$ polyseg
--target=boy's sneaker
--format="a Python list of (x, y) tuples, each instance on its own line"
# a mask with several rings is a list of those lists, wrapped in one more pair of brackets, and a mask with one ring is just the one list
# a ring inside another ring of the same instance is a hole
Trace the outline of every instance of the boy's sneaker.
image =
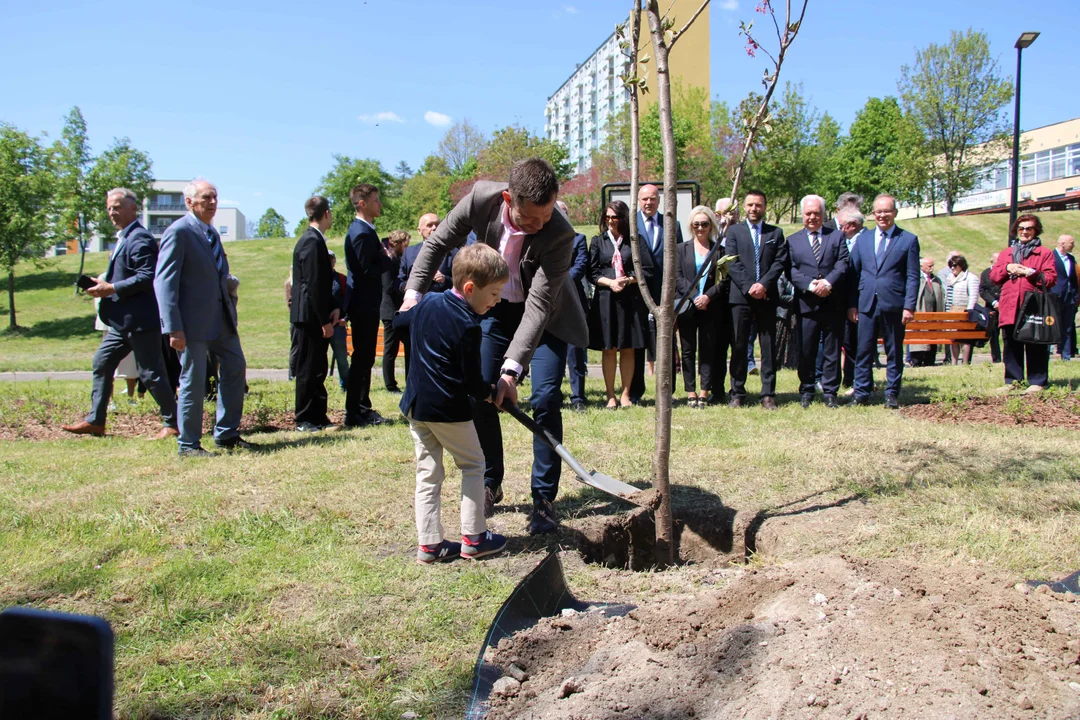
[(462, 547), (460, 543), (452, 542), (443, 539), (438, 545), (432, 547), (422, 545), (418, 547), (417, 556), (417, 562), (421, 564), (425, 564), (429, 565), (438, 562), (448, 562), (458, 558), (462, 555)]
[(476, 559), (501, 552), (505, 547), (507, 542), (505, 536), (498, 534), (492, 533), (489, 529), (478, 543), (473, 544), (464, 535), (460, 550), (461, 556), (470, 559)]
[(558, 518), (554, 509), (552, 502), (545, 499), (535, 499), (534, 506), (530, 518), (528, 530), (529, 534), (533, 535), (549, 533), (555, 531), (558, 525)]

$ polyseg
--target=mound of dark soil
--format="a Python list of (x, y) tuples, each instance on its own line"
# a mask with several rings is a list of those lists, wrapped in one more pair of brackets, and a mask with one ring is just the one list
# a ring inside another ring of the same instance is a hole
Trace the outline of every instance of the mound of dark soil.
[(975, 397), (955, 401), (905, 406), (901, 411), (905, 417), (957, 424), (966, 423), (978, 423), (1014, 426), (1019, 425), (1038, 427), (1080, 429), (1080, 399), (1074, 394), (1063, 396), (1046, 394), (1032, 396), (1022, 395)]

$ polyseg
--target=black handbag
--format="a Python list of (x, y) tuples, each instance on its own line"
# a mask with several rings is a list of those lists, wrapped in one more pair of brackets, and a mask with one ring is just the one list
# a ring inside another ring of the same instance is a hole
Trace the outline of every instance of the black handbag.
[[(976, 305), (967, 311), (969, 322), (974, 322), (977, 330), (986, 331), (988, 327), (990, 319), (990, 311), (984, 306), (980, 305)], [(975, 340), (974, 346), (980, 348), (984, 347), (987, 343), (989, 339)]]
[(1013, 332), (1013, 339), (1018, 342), (1045, 345), (1059, 344), (1061, 337), (1059, 321), (1060, 315), (1056, 298), (1039, 284), (1034, 291), (1027, 291), (1024, 296)]

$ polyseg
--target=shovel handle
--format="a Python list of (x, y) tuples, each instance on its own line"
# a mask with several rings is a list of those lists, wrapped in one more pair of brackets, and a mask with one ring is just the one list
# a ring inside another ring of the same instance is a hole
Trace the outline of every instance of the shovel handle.
[(549, 444), (557, 452), (561, 444), (546, 430), (539, 425), (535, 420), (522, 410), (514, 403), (506, 399), (504, 399), (501, 409), (506, 412), (523, 425), (538, 437)]

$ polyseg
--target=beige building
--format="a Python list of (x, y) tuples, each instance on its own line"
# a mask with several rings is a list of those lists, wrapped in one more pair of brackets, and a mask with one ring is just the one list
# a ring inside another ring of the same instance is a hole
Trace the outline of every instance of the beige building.
[[(624, 71), (626, 60), (619, 47), (614, 31), (571, 75), (546, 102), (544, 137), (567, 146), (570, 160), (578, 174), (591, 167), (591, 153), (605, 141), (604, 129), (609, 117), (618, 112), (629, 102), (629, 96), (619, 77)], [(702, 87), (710, 95), (710, 14), (707, 6), (676, 45), (669, 59), (669, 63), (673, 86), (679, 82), (685, 87)], [(670, 14), (677, 28), (681, 28), (700, 6), (699, 0), (672, 0)], [(649, 93), (641, 95), (642, 112), (656, 99), (654, 60), (647, 65), (651, 85)], [(640, 55), (654, 56), (646, 19), (642, 16)]]
[[(182, 192), (189, 181), (156, 180), (149, 196), (143, 200), (143, 224), (159, 239), (170, 224), (188, 212)], [(238, 208), (219, 205), (213, 223), (220, 235), (223, 242), (246, 239), (246, 219)]]
[[(1019, 209), (1058, 209), (1080, 206), (1080, 118), (1025, 131), (1021, 135), (1021, 147), (1018, 202)], [(954, 203), (954, 213), (965, 214), (1008, 210), (1011, 200), (1011, 145), (1005, 157), (997, 162), (982, 168), (980, 180), (974, 188)], [(935, 208), (928, 205), (917, 208), (913, 206), (901, 208), (897, 219), (946, 213), (943, 201)]]

